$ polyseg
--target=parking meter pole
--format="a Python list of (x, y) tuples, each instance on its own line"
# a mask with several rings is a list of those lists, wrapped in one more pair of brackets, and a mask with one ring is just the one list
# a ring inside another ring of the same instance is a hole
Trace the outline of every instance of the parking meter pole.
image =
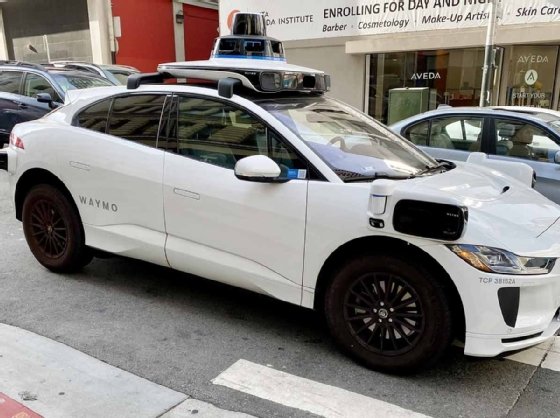
[(490, 95), (491, 91), (490, 84), (493, 72), (494, 58), (494, 40), (495, 26), (497, 18), (497, 11), (499, 0), (492, 0), (488, 3), (489, 11), (489, 15), (485, 47), (485, 54), (482, 79), (480, 99), (479, 106), (483, 107), (490, 105)]

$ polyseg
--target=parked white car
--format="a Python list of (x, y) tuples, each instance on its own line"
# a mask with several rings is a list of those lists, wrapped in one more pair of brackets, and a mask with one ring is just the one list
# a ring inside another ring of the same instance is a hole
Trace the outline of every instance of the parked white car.
[[(70, 272), (84, 267), (97, 249), (147, 261), (247, 289), (323, 312), (335, 341), (355, 359), (374, 369), (406, 373), (434, 364), (456, 335), (465, 340), (466, 355), (490, 356), (539, 344), (559, 329), (560, 281), (560, 207), (531, 189), (532, 169), (520, 163), (495, 162), (517, 179), (494, 169), (482, 153), (466, 164), (437, 161), (369, 117), (324, 95), (329, 79), (320, 71), (275, 62), (217, 59), (207, 62), (173, 63), (160, 66), (160, 75), (132, 76), (128, 87), (110, 87), (71, 92), (69, 103), (41, 119), (15, 126), (9, 147), (0, 153), (0, 166), (9, 172), (17, 219), (22, 220), (26, 241), (37, 260), (51, 271)], [(218, 79), (217, 87), (143, 84), (172, 76)]]

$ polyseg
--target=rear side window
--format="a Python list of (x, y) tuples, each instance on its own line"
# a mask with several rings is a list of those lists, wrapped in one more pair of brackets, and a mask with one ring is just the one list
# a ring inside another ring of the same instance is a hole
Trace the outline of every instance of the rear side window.
[(539, 127), (528, 123), (522, 120), (512, 119), (495, 119), (495, 124), (496, 154), (536, 161), (547, 162), (554, 163), (555, 154), (560, 150), (560, 145), (557, 143), (552, 134)]
[(434, 148), (455, 149), (465, 151), (480, 151), (483, 126), (483, 118), (471, 117), (454, 117), (432, 119), (431, 121), (425, 121), (407, 129), (404, 136), (416, 145), (428, 146)]
[(80, 113), (77, 120), (78, 126), (95, 131), (102, 133), (106, 133), (107, 120), (112, 100), (113, 99), (108, 99), (102, 101), (87, 108)]
[(166, 96), (158, 94), (141, 94), (115, 98), (111, 110), (107, 127), (107, 133), (127, 140), (136, 142), (153, 147), (157, 147), (157, 142), (159, 127)]
[(0, 91), (3, 92), (11, 93), (15, 94), (19, 94), (19, 90), (23, 72), (19, 71), (4, 71), (0, 73)]

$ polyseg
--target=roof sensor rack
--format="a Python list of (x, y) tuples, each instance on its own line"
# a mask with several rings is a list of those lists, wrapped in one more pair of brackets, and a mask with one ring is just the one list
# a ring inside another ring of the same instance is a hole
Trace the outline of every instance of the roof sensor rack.
[(232, 35), (217, 38), (214, 44), (214, 49), (210, 59), (206, 61), (175, 62), (160, 64), (157, 73), (131, 75), (128, 79), (127, 89), (137, 89), (141, 84), (160, 83), (169, 78), (183, 78), (218, 82), (218, 92), (221, 97), (231, 98), (235, 87), (240, 86), (257, 93), (281, 93), (292, 92), (322, 94), (330, 89), (330, 76), (321, 71), (286, 63), (282, 43), (275, 39), (266, 36), (266, 24), (263, 14), (245, 13), (237, 13), (234, 18)]
[(164, 83), (165, 80), (175, 77), (165, 72), (155, 72), (153, 73), (139, 73), (130, 75), (127, 79), (127, 89), (137, 89), (140, 85), (145, 84), (159, 84)]

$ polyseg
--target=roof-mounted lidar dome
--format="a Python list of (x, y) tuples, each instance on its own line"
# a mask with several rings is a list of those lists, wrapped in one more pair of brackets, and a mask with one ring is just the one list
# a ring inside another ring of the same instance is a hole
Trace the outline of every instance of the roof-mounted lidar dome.
[(282, 42), (276, 39), (266, 36), (266, 23), (264, 15), (257, 13), (236, 13), (233, 19), (231, 35), (217, 38), (214, 45), (211, 58), (243, 58), (285, 61), (285, 56)]

